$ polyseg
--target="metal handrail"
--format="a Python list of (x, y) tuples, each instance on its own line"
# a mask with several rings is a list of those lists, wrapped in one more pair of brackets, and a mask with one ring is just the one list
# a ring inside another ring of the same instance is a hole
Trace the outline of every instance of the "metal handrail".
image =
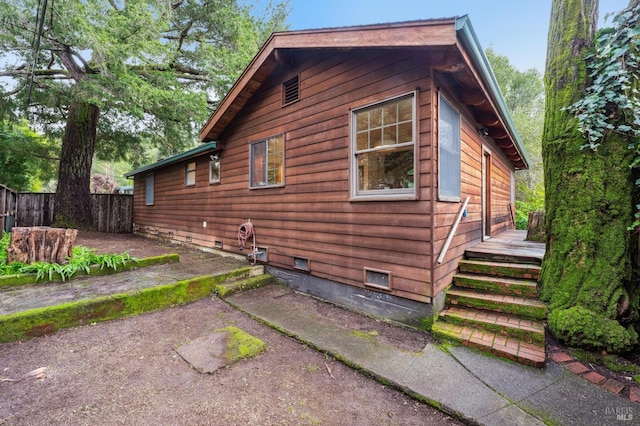
[(470, 198), (471, 197), (467, 196), (464, 202), (459, 211), (456, 219), (450, 231), (446, 241), (440, 254), (437, 260), (437, 263), (440, 264), (442, 263), (450, 245), (452, 240), (456, 233), (457, 229)]

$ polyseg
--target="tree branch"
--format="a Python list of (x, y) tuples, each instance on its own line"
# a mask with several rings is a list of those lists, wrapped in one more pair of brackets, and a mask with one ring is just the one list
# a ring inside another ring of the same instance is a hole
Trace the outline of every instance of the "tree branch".
[[(70, 73), (66, 70), (60, 69), (41, 69), (33, 71), (36, 76), (63, 76), (70, 77)], [(10, 77), (29, 76), (30, 74), (29, 70), (22, 67), (8, 69), (4, 71), (0, 71), (0, 77)]]

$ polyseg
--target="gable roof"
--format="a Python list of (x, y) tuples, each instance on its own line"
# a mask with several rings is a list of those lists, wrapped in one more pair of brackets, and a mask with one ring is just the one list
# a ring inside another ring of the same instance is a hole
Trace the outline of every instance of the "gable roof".
[(166, 158), (155, 163), (148, 165), (142, 167), (129, 172), (124, 175), (127, 178), (131, 177), (138, 174), (146, 172), (150, 172), (161, 167), (164, 167), (184, 160), (189, 159), (207, 152), (215, 150), (217, 146), (217, 142), (210, 142), (171, 157)]
[(453, 79), (459, 82), (464, 89), (458, 93), (460, 100), (473, 110), (476, 120), (485, 127), (488, 134), (505, 153), (516, 169), (527, 169), (529, 161), (489, 63), (477, 39), (467, 15), (462, 17), (383, 24), (273, 33), (239, 78), (200, 131), (201, 141), (215, 141), (241, 110), (255, 92), (269, 76), (277, 64), (284, 49), (307, 49), (412, 48), (428, 49), (435, 52), (433, 64), (434, 69), (451, 74)]

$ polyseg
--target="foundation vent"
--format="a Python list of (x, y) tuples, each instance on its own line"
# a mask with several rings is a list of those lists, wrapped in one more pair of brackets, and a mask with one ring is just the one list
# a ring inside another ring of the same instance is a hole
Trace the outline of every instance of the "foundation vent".
[(365, 267), (364, 270), (364, 282), (365, 286), (374, 287), (378, 289), (391, 290), (392, 276), (390, 271), (379, 270)]

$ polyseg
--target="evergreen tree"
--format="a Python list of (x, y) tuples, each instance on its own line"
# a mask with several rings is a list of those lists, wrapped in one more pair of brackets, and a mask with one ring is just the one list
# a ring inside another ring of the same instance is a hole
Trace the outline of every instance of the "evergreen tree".
[(62, 226), (88, 227), (92, 224), (89, 193), (91, 164), (95, 153), (103, 158), (132, 160), (133, 165), (144, 160), (145, 147), (158, 146), (162, 155), (174, 154), (195, 142), (195, 133), (272, 31), (281, 29), (287, 14), (287, 3), (269, 4), (257, 18), (244, 2), (233, 0), (58, 0), (54, 2), (43, 0), (6, 0), (0, 3), (0, 51), (5, 53), (0, 64), (0, 76), (12, 77), (9, 85), (0, 82), (0, 111), (7, 111), (7, 98), (22, 109), (34, 127), (52, 137), (62, 137), (56, 204), (56, 225)]

